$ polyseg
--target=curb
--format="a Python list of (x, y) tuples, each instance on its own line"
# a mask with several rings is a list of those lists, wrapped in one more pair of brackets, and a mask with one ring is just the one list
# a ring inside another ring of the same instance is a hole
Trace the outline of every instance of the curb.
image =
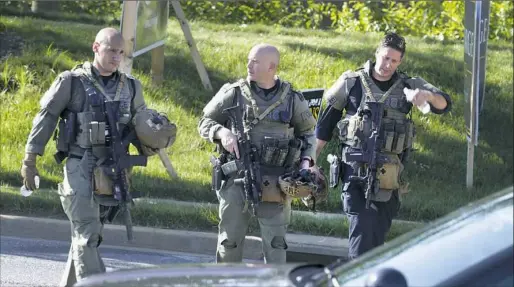
[[(127, 247), (131, 247), (183, 252), (211, 255), (215, 255), (217, 243), (217, 233), (179, 230), (134, 226), (133, 231), (134, 238), (132, 242), (127, 242), (125, 226), (121, 225), (108, 224), (104, 226), (103, 239), (104, 244)], [(348, 243), (347, 239), (299, 234), (289, 234), (287, 235), (288, 247), (287, 262), (302, 262), (327, 264), (339, 258), (346, 260), (348, 249)], [(1, 236), (9, 236), (35, 238), (50, 240), (70, 241), (70, 228), (69, 221), (65, 220), (8, 215), (0, 214), (1, 223), (0, 232)], [(262, 260), (262, 250), (260, 237), (246, 236), (244, 258), (252, 260)]]

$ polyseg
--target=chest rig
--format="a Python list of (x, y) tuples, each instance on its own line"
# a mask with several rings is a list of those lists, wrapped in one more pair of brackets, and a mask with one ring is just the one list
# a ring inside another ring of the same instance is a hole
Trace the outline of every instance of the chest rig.
[(367, 73), (362, 69), (357, 72), (362, 88), (362, 95), (359, 107), (354, 115), (347, 115), (337, 124), (339, 131), (339, 138), (344, 145), (354, 148), (362, 149), (362, 143), (371, 133), (371, 123), (364, 120), (361, 113), (367, 102), (379, 102), (384, 104), (384, 111), (380, 129), (380, 135), (382, 146), (381, 151), (386, 153), (401, 154), (407, 149), (412, 148), (413, 141), (415, 134), (414, 125), (411, 119), (410, 109), (403, 93), (403, 89), (405, 86), (405, 76), (400, 74), (389, 90), (384, 93), (373, 81)]
[(108, 157), (109, 151), (108, 147), (113, 135), (110, 125), (112, 123), (118, 132), (122, 137), (126, 126), (130, 123), (131, 117), (130, 111), (132, 98), (132, 94), (128, 86), (129, 80), (125, 74), (121, 73), (118, 80), (113, 87), (112, 84), (104, 88), (93, 76), (91, 71), (92, 67), (87, 63), (80, 68), (75, 69), (73, 72), (80, 81), (85, 92), (85, 98), (84, 107), (82, 112), (77, 113), (77, 123), (78, 127), (76, 139), (76, 144), (85, 149), (91, 149), (94, 156), (99, 159)]
[[(284, 174), (286, 170), (291, 168), (299, 161), (302, 149), (304, 145), (303, 141), (294, 137), (294, 128), (290, 126), (293, 113), (294, 95), (290, 84), (286, 81), (282, 81), (274, 94), (268, 100), (254, 92), (246, 80), (242, 79), (228, 87), (236, 89), (234, 100), (234, 106), (238, 105), (242, 110), (243, 118), (244, 132), (249, 134), (250, 141), (257, 151), (257, 155), (263, 174), (278, 175)], [(224, 174), (229, 176), (237, 171), (237, 167), (230, 162), (222, 167)]]
[(244, 109), (244, 116), (245, 130), (249, 131), (250, 137), (252, 142), (258, 149), (260, 156), (260, 162), (262, 166), (277, 167), (281, 170), (276, 173), (283, 173), (285, 168), (291, 168), (299, 159), (303, 143), (302, 141), (294, 137), (294, 129), (291, 125), (291, 120), (293, 115), (294, 95), (290, 83), (282, 81), (276, 93), (269, 99), (264, 99), (251, 91), (249, 84), (245, 81), (239, 81), (239, 85), (242, 97), (242, 102)]

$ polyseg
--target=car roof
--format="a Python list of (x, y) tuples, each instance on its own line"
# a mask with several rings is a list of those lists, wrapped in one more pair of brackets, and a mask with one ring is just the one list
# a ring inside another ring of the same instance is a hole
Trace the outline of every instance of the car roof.
[(409, 286), (432, 286), (437, 285), (478, 264), (493, 255), (508, 252), (512, 253), (513, 239), (513, 188), (510, 187), (460, 209), (422, 228), (405, 234), (349, 263), (334, 269), (333, 273), (336, 275), (341, 286), (364, 286), (369, 274), (380, 269), (393, 268), (400, 271), (406, 278)]

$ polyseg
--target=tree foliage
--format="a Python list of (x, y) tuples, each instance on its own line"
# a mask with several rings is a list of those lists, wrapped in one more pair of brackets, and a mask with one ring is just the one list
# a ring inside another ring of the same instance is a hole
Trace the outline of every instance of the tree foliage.
[[(464, 26), (464, 9), (465, 1), (436, 0), (428, 1), (340, 1), (298, 0), (207, 1), (181, 0), (180, 2), (188, 19), (210, 21), (220, 23), (232, 23), (243, 24), (260, 23), (291, 27), (301, 27), (311, 29), (333, 29), (339, 31), (349, 31), (376, 32), (393, 30), (406, 35), (422, 36), (441, 40), (448, 39), (463, 39)], [(512, 40), (514, 35), (514, 5), (512, 1), (499, 1), (491, 1), (490, 28), (489, 39), (497, 39)], [(119, 19), (121, 12), (121, 0), (116, 1), (59, 1), (61, 12), (68, 13), (86, 14), (106, 18)], [(22, 10), (30, 10), (31, 0), (0, 2), (0, 9), (7, 7)], [(170, 4), (170, 16), (174, 13)]]

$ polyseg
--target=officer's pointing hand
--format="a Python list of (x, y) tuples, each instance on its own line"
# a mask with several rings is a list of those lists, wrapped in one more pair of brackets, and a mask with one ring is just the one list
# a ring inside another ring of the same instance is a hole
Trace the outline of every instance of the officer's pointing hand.
[(223, 128), (218, 131), (218, 137), (220, 138), (222, 146), (224, 147), (224, 149), (231, 153), (235, 153), (236, 158), (239, 159), (240, 157), (237, 142), (237, 138), (230, 130), (226, 128)]

